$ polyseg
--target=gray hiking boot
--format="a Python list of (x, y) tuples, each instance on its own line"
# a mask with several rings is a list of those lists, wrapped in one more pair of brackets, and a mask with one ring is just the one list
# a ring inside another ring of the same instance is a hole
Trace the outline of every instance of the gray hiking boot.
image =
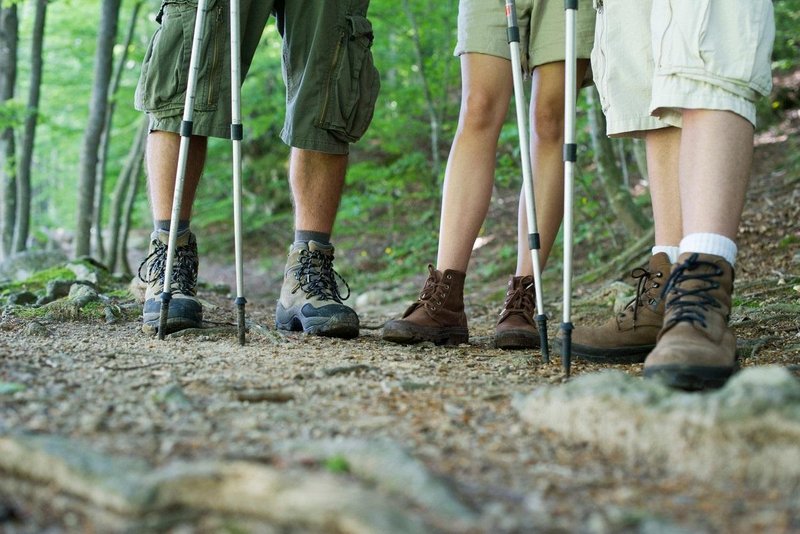
[[(344, 338), (353, 338), (359, 335), (359, 319), (355, 311), (342, 303), (350, 296), (349, 285), (333, 270), (334, 247), (313, 241), (294, 243), (290, 249), (280, 296), (276, 309), (276, 328), (280, 330), (301, 331), (310, 334)], [(347, 289), (346, 297), (340, 294), (336, 279), (337, 277)]]
[[(647, 268), (637, 268), (632, 271), (631, 276), (638, 281), (636, 295), (621, 312), (612, 317), (603, 325), (596, 327), (576, 327), (572, 335), (572, 354), (578, 358), (604, 364), (624, 364), (641, 363), (655, 346), (657, 337), (663, 323), (664, 311), (664, 303), (661, 293), (671, 270), (671, 264), (667, 255), (662, 252), (651, 256)], [(560, 338), (556, 343), (560, 348)]]
[(730, 314), (734, 274), (732, 266), (723, 258), (709, 254), (685, 253), (680, 256), (665, 289), (665, 312), (664, 323), (655, 348), (647, 357), (644, 366), (644, 377), (663, 380), (670, 387), (687, 390), (698, 390), (721, 387), (738, 368), (735, 337), (728, 324)]
[[(198, 328), (202, 326), (203, 315), (202, 306), (196, 297), (196, 288), (199, 262), (195, 235), (188, 231), (177, 238), (174, 262), (170, 287), (171, 297), (168, 313), (166, 334), (188, 328)], [(155, 231), (151, 236), (149, 254), (139, 266), (138, 277), (147, 284), (143, 309), (143, 331), (154, 334), (158, 331), (161, 307), (161, 295), (163, 288), (166, 266), (169, 233), (164, 231)], [(141, 273), (146, 267), (146, 276)]]

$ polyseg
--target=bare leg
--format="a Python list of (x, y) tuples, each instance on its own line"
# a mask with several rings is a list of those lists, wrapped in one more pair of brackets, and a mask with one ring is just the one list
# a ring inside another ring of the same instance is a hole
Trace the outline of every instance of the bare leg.
[(661, 246), (678, 246), (682, 237), (682, 224), (680, 190), (678, 179), (678, 161), (681, 139), (681, 129), (672, 127), (653, 130), (646, 132), (646, 152), (655, 230), (655, 244)]
[(708, 110), (683, 110), (683, 129), (680, 148), (680, 192), (683, 217), (683, 236), (698, 233), (712, 233), (722, 235), (734, 241), (737, 234), (750, 174), (753, 150), (753, 127), (749, 121), (732, 112)]
[(290, 169), (290, 181), (294, 205), (294, 219), (295, 229), (320, 232), (330, 234), (333, 228), (343, 190), (348, 159), (347, 155), (338, 155), (294, 148), (291, 152)]
[[(160, 131), (154, 131), (148, 136), (146, 161), (151, 207), (154, 220), (171, 220), (171, 215), (181, 137), (175, 133)], [(207, 137), (192, 136), (189, 145), (189, 153), (187, 161), (180, 215), (180, 220), (190, 220), (193, 203), (205, 160), (207, 148)]]
[[(538, 227), (541, 239), (541, 248), (539, 254), (542, 267), (546, 264), (563, 217), (563, 187), (564, 93), (565, 62), (552, 62), (540, 66), (533, 70), (530, 122), (531, 126), (531, 157)], [(524, 193), (521, 192), (518, 217), (518, 248), (516, 276), (532, 275), (533, 270), (530, 249), (528, 243), (528, 229)], [(582, 80), (588, 65), (588, 60), (578, 60), (576, 79)]]
[(441, 214), (437, 269), (443, 271), (448, 269), (466, 272), (473, 245), (486, 216), (492, 192), (496, 160), (496, 149), (500, 131), (507, 113), (513, 87), (510, 61), (496, 57), (482, 54), (469, 53), (461, 56), (462, 82), (462, 101), (457, 132), (451, 149), (445, 174)]

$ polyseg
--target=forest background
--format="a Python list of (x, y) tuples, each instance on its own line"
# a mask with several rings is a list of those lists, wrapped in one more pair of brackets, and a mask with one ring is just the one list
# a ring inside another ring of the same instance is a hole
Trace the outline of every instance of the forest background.
[[(133, 109), (133, 95), (147, 43), (154, 30), (159, 0), (0, 0), (0, 260), (30, 249), (60, 250), (70, 256), (93, 256), (115, 272), (130, 275), (128, 236), (146, 236), (151, 228), (142, 163), (145, 129), (142, 115)], [(383, 86), (371, 128), (352, 151), (347, 186), (334, 235), (339, 250), (347, 252), (347, 260), (338, 266), (346, 278), (354, 273), (373, 282), (421, 274), (421, 266), (435, 258), (441, 186), (448, 152), (457, 125), (460, 97), (459, 61), (453, 56), (458, 2), (454, 0), (373, 0), (369, 11), (375, 34), (373, 51)], [(603, 135), (604, 123), (593, 89), (581, 92), (578, 119), (579, 164), (576, 179), (576, 249), (590, 270), (621, 256), (640, 254), (653, 239), (643, 146), (633, 140), (610, 140)], [(285, 102), (280, 63), (281, 40), (273, 24), (268, 26), (243, 90), (244, 122), (244, 211), (246, 255), (270, 270), (291, 238), (291, 201), (287, 180), (288, 148), (279, 141)], [(201, 252), (223, 264), (233, 261), (230, 142), (213, 140), (194, 212), (193, 227), (201, 236)], [(512, 104), (497, 152), (496, 198), (509, 203), (506, 220), (489, 223), (506, 227), (505, 236), (515, 235), (515, 196), (520, 187), (519, 146)], [(775, 1), (777, 29), (773, 67), (776, 74), (794, 72), (800, 65), (800, 0)], [(492, 261), (478, 267), (481, 276), (495, 276), (512, 272), (516, 253), (514, 239), (501, 239), (493, 245)], [(797, 107), (797, 91), (777, 91), (759, 104), (760, 129), (773, 125), (787, 107)], [(561, 248), (557, 243), (552, 263), (557, 265)]]

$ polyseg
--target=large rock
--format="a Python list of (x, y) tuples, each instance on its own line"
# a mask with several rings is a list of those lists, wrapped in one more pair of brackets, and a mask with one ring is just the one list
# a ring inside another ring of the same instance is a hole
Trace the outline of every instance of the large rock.
[(564, 385), (545, 386), (528, 395), (516, 398), (514, 402), (523, 420), (536, 427), (554, 431), (570, 442), (586, 443), (607, 454), (621, 456), (631, 464), (646, 463), (669, 472), (728, 483), (745, 483), (760, 487), (780, 487), (790, 490), (800, 485), (800, 382), (785, 369), (777, 367), (748, 368), (733, 377), (723, 389), (708, 393), (688, 393), (672, 390), (654, 381), (648, 381), (615, 371), (582, 376)]
[(69, 497), (75, 512), (89, 518), (95, 530), (136, 530), (146, 522), (151, 525), (178, 513), (193, 515), (217, 514), (222, 517), (239, 518), (281, 531), (357, 533), (401, 533), (438, 532), (439, 528), (424, 521), (406, 501), (379, 491), (347, 474), (297, 468), (277, 468), (269, 465), (242, 461), (220, 461), (176, 462), (154, 469), (140, 460), (113, 457), (99, 453), (79, 443), (53, 436), (0, 436), (0, 493), (16, 495), (20, 487), (39, 488), (40, 497), (30, 488), (26, 493), (33, 499), (32, 506), (49, 506), (54, 493)]
[(60, 265), (69, 260), (61, 251), (53, 250), (31, 250), (15, 254), (0, 263), (0, 280), (4, 279), (15, 280), (24, 280), (39, 271)]

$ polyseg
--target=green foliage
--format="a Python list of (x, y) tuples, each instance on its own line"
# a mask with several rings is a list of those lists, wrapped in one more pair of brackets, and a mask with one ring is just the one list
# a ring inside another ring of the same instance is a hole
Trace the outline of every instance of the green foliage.
[(776, 36), (773, 51), (773, 67), (780, 70), (787, 71), (800, 66), (800, 22), (800, 0), (779, 0), (774, 3), (776, 26)]
[(345, 473), (349, 473), (351, 468), (349, 463), (346, 457), (339, 455), (337, 455), (324, 459), (323, 463), (323, 467), (330, 472), (338, 474)]

